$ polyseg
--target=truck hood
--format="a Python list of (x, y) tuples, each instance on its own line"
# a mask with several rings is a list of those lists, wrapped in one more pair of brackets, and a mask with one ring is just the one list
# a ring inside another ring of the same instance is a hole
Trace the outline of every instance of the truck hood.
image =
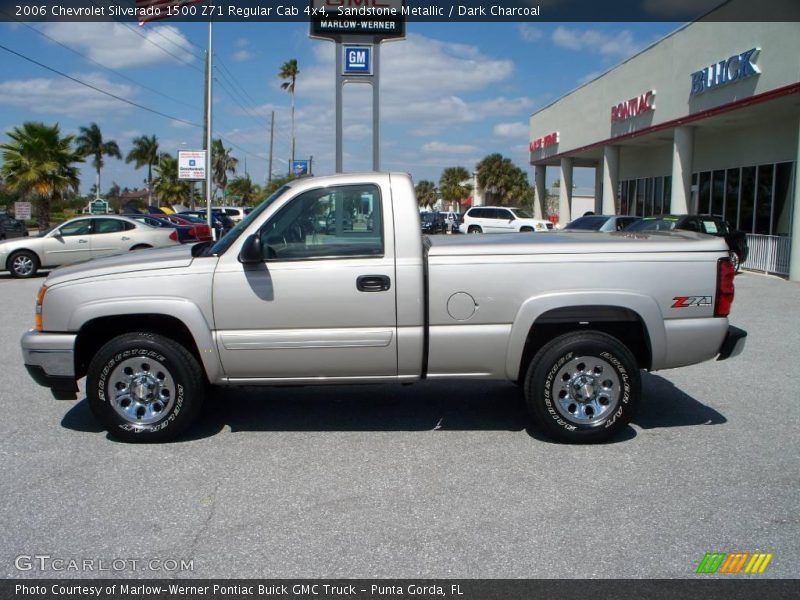
[(132, 272), (157, 270), (186, 267), (190, 265), (193, 259), (191, 252), (192, 245), (179, 245), (162, 248), (147, 249), (132, 251), (95, 259), (59, 268), (51, 272), (46, 281), (46, 285), (50, 286), (79, 279)]
[(723, 238), (688, 231), (662, 232), (598, 232), (548, 231), (533, 234), (517, 233), (487, 235), (445, 236), (430, 239), (429, 256), (490, 255), (555, 254), (647, 253), (662, 252), (717, 252), (729, 250)]

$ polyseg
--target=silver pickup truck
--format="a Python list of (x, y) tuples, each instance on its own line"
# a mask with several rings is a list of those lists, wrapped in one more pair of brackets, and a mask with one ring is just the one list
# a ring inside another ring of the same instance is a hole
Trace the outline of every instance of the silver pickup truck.
[(94, 415), (116, 437), (128, 441), (173, 439), (195, 419), (210, 385), (273, 385), (353, 384), (455, 379), (509, 380), (520, 385), (535, 423), (552, 437), (569, 442), (605, 441), (631, 419), (641, 397), (640, 370), (666, 369), (740, 354), (747, 334), (727, 323), (733, 297), (733, 271), (723, 239), (692, 233), (549, 233), (421, 237), (419, 213), (410, 176), (396, 173), (369, 173), (298, 179), (278, 190), (218, 242), (117, 255), (55, 270), (45, 281), (36, 300), (36, 327), (21, 338), (24, 362), (34, 381), (50, 388), (57, 399), (75, 399), (78, 380), (86, 375), (85, 392)]

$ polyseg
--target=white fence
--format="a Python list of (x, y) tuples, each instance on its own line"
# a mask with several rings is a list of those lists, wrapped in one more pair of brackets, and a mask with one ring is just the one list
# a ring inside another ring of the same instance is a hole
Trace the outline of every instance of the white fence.
[(755, 234), (747, 234), (749, 250), (748, 258), (742, 266), (746, 269), (760, 271), (784, 276), (788, 276), (790, 255), (791, 237), (785, 236), (774, 236)]

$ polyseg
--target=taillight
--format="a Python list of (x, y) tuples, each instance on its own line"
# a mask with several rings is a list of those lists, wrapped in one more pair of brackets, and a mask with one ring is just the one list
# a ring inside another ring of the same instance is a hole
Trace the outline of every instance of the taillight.
[(198, 238), (197, 229), (194, 225), (188, 230), (188, 236), (194, 238)]
[(717, 267), (717, 275), (716, 298), (714, 313), (714, 317), (726, 317), (730, 314), (731, 308), (734, 298), (734, 282), (735, 270), (729, 258), (725, 257), (718, 260)]
[(170, 232), (169, 239), (176, 241), (178, 240), (178, 235), (177, 230), (173, 230), (171, 234)]

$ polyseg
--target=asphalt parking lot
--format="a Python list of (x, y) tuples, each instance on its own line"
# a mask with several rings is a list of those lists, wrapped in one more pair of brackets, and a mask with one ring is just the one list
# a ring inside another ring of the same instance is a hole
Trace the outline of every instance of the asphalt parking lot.
[[(16, 281), (1, 273), (0, 378), (0, 571), (4, 577), (433, 577), (437, 578), (692, 577), (705, 552), (770, 552), (775, 555), (763, 577), (797, 577), (800, 572), (800, 397), (797, 384), (800, 349), (800, 285), (753, 274), (739, 275), (732, 322), (750, 332), (745, 353), (737, 358), (644, 376), (645, 401), (641, 413), (618, 439), (601, 446), (568, 446), (551, 443), (530, 430), (517, 387), (504, 383), (424, 384), (409, 386), (222, 390), (207, 406), (199, 425), (182, 442), (160, 445), (126, 445), (110, 440), (92, 419), (85, 400), (59, 403), (27, 376), (17, 342), (33, 321), (34, 296), (42, 280)], [(192, 560), (192, 570), (144, 572), (139, 568), (110, 573), (17, 569), (19, 555), (46, 555), (67, 560)]]

